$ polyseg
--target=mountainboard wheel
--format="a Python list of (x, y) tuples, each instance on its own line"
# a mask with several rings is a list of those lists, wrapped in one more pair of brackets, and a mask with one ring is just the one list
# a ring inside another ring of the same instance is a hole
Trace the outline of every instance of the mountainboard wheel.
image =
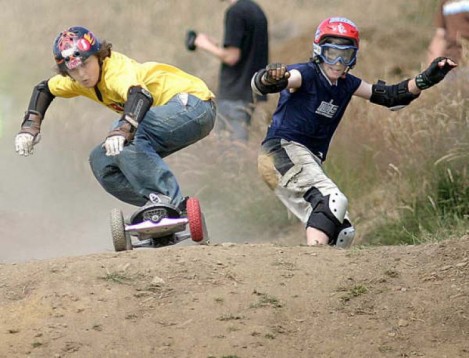
[(199, 201), (197, 198), (190, 197), (187, 201), (186, 206), (187, 213), (187, 217), (189, 222), (189, 227), (192, 241), (196, 242), (200, 242), (204, 240), (203, 219)]
[(125, 228), (125, 224), (123, 216), (122, 211), (118, 209), (113, 209), (111, 212), (111, 232), (115, 251), (118, 252), (133, 249), (130, 240), (130, 236), (126, 235)]

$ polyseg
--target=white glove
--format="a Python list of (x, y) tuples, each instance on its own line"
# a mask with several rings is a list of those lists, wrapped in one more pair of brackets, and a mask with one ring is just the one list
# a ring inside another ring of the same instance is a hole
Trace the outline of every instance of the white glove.
[(15, 147), (16, 151), (19, 155), (26, 156), (32, 155), (34, 151), (34, 145), (40, 142), (41, 137), (38, 133), (35, 137), (31, 134), (27, 133), (19, 133), (15, 138)]
[(103, 145), (106, 150), (106, 155), (109, 156), (113, 156), (117, 155), (123, 150), (124, 146), (125, 140), (124, 136), (120, 135), (114, 135), (110, 137), (109, 137), (105, 140), (104, 145)]

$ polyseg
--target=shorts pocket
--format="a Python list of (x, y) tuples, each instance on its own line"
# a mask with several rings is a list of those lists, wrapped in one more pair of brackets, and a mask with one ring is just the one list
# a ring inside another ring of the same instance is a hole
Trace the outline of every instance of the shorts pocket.
[(282, 177), (280, 182), (280, 186), (287, 187), (290, 183), (295, 184), (299, 181), (297, 176), (302, 172), (302, 166), (300, 165), (293, 165)]

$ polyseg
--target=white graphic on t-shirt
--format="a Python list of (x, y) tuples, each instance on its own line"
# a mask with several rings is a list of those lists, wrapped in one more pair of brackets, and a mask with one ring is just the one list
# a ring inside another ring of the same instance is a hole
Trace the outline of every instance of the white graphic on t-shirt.
[(315, 113), (324, 116), (328, 118), (332, 118), (338, 110), (338, 106), (333, 104), (333, 100), (329, 102), (322, 101)]

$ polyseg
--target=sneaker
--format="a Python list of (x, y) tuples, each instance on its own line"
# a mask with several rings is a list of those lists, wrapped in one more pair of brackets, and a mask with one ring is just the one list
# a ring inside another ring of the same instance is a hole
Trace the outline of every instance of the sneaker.
[(162, 194), (150, 193), (149, 195), (149, 199), (145, 205), (145, 206), (149, 205), (160, 204), (170, 204), (171, 202), (171, 198), (167, 196)]

